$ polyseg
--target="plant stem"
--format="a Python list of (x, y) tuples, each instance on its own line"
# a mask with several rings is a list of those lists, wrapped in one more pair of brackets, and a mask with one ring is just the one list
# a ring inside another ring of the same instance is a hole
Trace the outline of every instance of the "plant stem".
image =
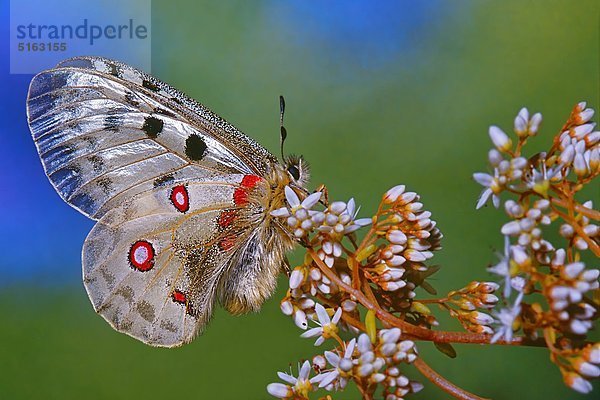
[[(424, 340), (442, 343), (460, 343), (483, 344), (491, 344), (491, 335), (461, 332), (435, 331), (414, 325), (407, 322), (380, 308), (374, 303), (361, 291), (353, 288), (342, 281), (333, 270), (328, 267), (323, 262), (313, 250), (309, 248), (307, 251), (321, 271), (326, 276), (339, 287), (356, 298), (356, 300), (368, 309), (372, 310), (381, 321), (390, 325), (400, 328), (404, 333), (409, 335), (417, 340)], [(517, 337), (510, 341), (499, 340), (493, 344), (502, 345), (524, 345), (540, 347), (545, 347), (545, 341), (530, 341), (525, 338)]]
[[(600, 212), (596, 210), (585, 207), (580, 204), (576, 204), (574, 207), (575, 210), (580, 213), (591, 219), (596, 220), (600, 220)], [(564, 208), (568, 208), (568, 202), (563, 199), (557, 198), (552, 196), (550, 199), (552, 203), (560, 207)]]
[(464, 390), (458, 387), (444, 378), (428, 366), (421, 358), (417, 358), (412, 364), (429, 380), (445, 392), (458, 399), (469, 400), (484, 400), (487, 398), (480, 397)]

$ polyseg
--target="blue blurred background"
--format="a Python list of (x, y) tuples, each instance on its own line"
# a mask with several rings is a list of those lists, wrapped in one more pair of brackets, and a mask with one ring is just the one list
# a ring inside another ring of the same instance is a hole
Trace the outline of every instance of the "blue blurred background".
[[(441, 294), (475, 279), (490, 279), (485, 269), (503, 243), (498, 230), (505, 217), (490, 207), (475, 213), (474, 205), (481, 188), (470, 179), (473, 172), (484, 170), (489, 141), (486, 127), (496, 123), (508, 132), (521, 105), (544, 114), (543, 132), (531, 145), (531, 154), (547, 147), (577, 101), (587, 100), (594, 109), (599, 107), (599, 7), (596, 1), (488, 1), (285, 1), (152, 1), (152, 73), (205, 104), (276, 154), (278, 150), (278, 94), (286, 95), (287, 151), (305, 155), (313, 169), (312, 186), (326, 183), (333, 199), (357, 198), (363, 217), (374, 211), (382, 192), (400, 182), (418, 192), (445, 235), (444, 249), (435, 261), (443, 266), (434, 283)], [(206, 334), (190, 345), (174, 350), (152, 349), (114, 331), (91, 309), (80, 279), (80, 250), (93, 223), (61, 201), (44, 175), (26, 123), (25, 101), (30, 75), (9, 75), (9, 1), (2, 0), (0, 46), (0, 191), (0, 343), (0, 398), (161, 398), (179, 396), (190, 398), (268, 398), (265, 385), (277, 379), (274, 373), (318, 352), (277, 308), (286, 282), (259, 314), (235, 318), (219, 310)], [(458, 359), (449, 360), (426, 344), (419, 347), (432, 366), (454, 382), (480, 395), (496, 398), (564, 399), (582, 397), (563, 387), (559, 373), (541, 349), (484, 348), (457, 345)], [(447, 398), (429, 384), (423, 393), (413, 398)], [(358, 398), (351, 390), (333, 398)], [(448, 329), (459, 328), (442, 318)], [(419, 380), (409, 366), (406, 373)], [(597, 189), (589, 194), (598, 199)]]

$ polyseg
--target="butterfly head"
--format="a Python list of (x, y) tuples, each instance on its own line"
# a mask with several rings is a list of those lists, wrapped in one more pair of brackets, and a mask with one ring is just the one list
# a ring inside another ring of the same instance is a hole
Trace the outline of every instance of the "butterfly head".
[(310, 174), (309, 171), (309, 166), (302, 156), (291, 155), (284, 158), (284, 166), (287, 173), (290, 179), (290, 183), (295, 186), (301, 187), (303, 188), (308, 183)]

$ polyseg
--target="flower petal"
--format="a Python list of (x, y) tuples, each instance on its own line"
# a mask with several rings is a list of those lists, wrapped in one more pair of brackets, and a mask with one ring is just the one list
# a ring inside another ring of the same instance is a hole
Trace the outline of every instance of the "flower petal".
[(309, 361), (307, 359), (303, 364), (299, 372), (298, 379), (303, 381), (307, 380), (308, 377), (310, 372), (311, 366)]
[(354, 224), (363, 227), (361, 226), (366, 226), (371, 224), (372, 222), (372, 218), (362, 218), (355, 221), (354, 220)]
[(320, 380), (319, 387), (322, 388), (327, 386), (334, 381), (336, 380), (339, 375), (339, 373), (337, 369), (336, 369), (324, 375)]
[(284, 188), (285, 192), (286, 199), (288, 203), (292, 208), (296, 207), (300, 205), (300, 201), (297, 195), (291, 187), (287, 186)]
[(334, 367), (337, 367), (339, 363), (340, 359), (339, 355), (330, 351), (325, 351), (324, 353), (325, 357), (330, 364)]
[(272, 383), (267, 386), (267, 392), (271, 395), (278, 398), (282, 399), (287, 398), (293, 395), (292, 389), (288, 386), (280, 383)]
[(331, 321), (333, 324), (337, 324), (339, 321), (341, 317), (342, 313), (342, 309), (341, 307), (337, 309)]
[(477, 203), (476, 208), (477, 209), (479, 209), (487, 202), (489, 198), (492, 194), (493, 193), (491, 189), (487, 188), (481, 194)]
[(276, 217), (286, 217), (290, 216), (289, 210), (285, 207), (284, 207), (271, 211), (270, 215)]
[(291, 384), (294, 385), (297, 383), (297, 378), (289, 374), (282, 372), (277, 372), (278, 377), (282, 380)]
[(352, 198), (348, 201), (346, 211), (348, 215), (352, 218), (356, 217), (355, 216), (355, 210), (356, 206), (354, 198)]
[(331, 322), (330, 318), (325, 309), (321, 304), (317, 303), (315, 305), (315, 310), (318, 317), (320, 323), (323, 325), (329, 324)]
[(354, 338), (349, 342), (348, 343), (344, 354), (345, 356), (345, 358), (350, 359), (352, 356), (356, 343), (356, 338)]
[(483, 186), (488, 187), (490, 186), (493, 180), (493, 178), (490, 174), (484, 173), (474, 173), (473, 175), (473, 179), (478, 183)]
[(320, 192), (315, 192), (308, 196), (303, 200), (301, 204), (303, 208), (307, 209), (311, 209), (314, 205), (318, 203), (321, 197), (322, 193)]
[(314, 337), (319, 336), (323, 333), (323, 331), (322, 327), (314, 327), (316, 328), (312, 328), (306, 331), (299, 336), (302, 338), (310, 338)]

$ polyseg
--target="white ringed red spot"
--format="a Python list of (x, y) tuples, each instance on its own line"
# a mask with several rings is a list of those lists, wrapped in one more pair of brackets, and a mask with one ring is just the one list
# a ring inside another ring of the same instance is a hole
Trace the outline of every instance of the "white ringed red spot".
[(248, 191), (256, 186), (262, 179), (261, 177), (254, 175), (245, 175), (240, 183), (241, 187), (235, 189), (233, 197), (235, 205), (244, 205), (248, 203)]
[(169, 198), (174, 207), (180, 212), (184, 213), (188, 211), (190, 207), (189, 200), (189, 195), (187, 189), (184, 185), (179, 185), (172, 188)]
[(151, 270), (153, 268), (155, 259), (155, 251), (151, 243), (145, 240), (141, 240), (134, 242), (129, 251), (128, 258), (131, 266), (135, 269), (139, 271), (144, 272)]

